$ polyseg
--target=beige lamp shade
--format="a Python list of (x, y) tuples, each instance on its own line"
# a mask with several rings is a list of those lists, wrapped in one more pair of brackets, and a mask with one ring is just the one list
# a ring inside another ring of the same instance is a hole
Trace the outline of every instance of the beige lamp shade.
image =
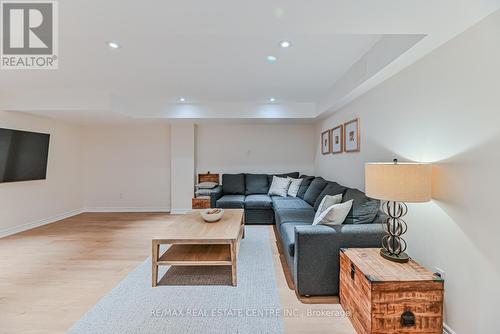
[(431, 200), (431, 165), (419, 163), (367, 163), (365, 166), (365, 188), (366, 195), (370, 197), (388, 201), (413, 202), (426, 202)]

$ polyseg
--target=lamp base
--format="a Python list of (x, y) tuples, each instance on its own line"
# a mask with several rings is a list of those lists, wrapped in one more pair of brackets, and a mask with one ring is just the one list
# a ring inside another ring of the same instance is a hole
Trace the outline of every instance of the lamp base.
[(394, 262), (405, 263), (409, 261), (409, 256), (404, 252), (403, 252), (399, 254), (392, 254), (388, 252), (388, 251), (384, 249), (380, 249), (380, 255), (386, 259)]

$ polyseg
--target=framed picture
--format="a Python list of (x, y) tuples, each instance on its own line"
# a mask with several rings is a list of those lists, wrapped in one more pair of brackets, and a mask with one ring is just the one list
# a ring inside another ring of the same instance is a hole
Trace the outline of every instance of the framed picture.
[(344, 124), (344, 148), (345, 152), (360, 152), (360, 133), (359, 120), (358, 118), (345, 123)]
[(321, 134), (321, 148), (322, 154), (327, 154), (331, 153), (331, 132), (329, 129)]
[(337, 153), (342, 153), (343, 151), (343, 125), (339, 125), (331, 130), (332, 132), (332, 153), (336, 154)]

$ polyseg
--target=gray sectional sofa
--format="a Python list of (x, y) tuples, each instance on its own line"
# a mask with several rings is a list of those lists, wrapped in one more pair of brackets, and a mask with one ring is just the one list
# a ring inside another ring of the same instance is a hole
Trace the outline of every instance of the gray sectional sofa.
[[(339, 295), (339, 248), (368, 247), (379, 247), (384, 233), (383, 223), (386, 217), (380, 210), (380, 201), (368, 197), (362, 192), (319, 177), (302, 175), (303, 180), (296, 197), (267, 196), (273, 175), (261, 174), (222, 174), (222, 183), (211, 196), (212, 207), (225, 208), (244, 208), (246, 224), (275, 224), (281, 248), (293, 277), (297, 293), (301, 295)], [(312, 225), (316, 210), (324, 196), (339, 194), (343, 193), (343, 202), (353, 199), (353, 208), (342, 225), (338, 226)], [(299, 178), (299, 172), (276, 175), (276, 176)]]

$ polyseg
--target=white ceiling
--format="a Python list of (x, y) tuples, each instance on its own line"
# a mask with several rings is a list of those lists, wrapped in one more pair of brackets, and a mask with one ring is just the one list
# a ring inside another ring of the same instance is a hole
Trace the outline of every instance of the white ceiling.
[[(126, 118), (281, 118), (312, 119), (325, 112), (333, 111), (355, 97), (421, 57), (500, 7), (500, 1), (486, 0), (378, 0), (279, 1), (261, 0), (246, 1), (226, 0), (198, 1), (191, 0), (175, 1), (74, 0), (59, 2), (60, 36), (59, 71), (0, 71), (0, 109), (37, 113), (77, 122), (110, 121)], [(357, 80), (352, 80), (362, 61), (376, 57), (378, 66), (366, 69)], [(104, 43), (116, 39), (123, 47), (112, 51)], [(282, 50), (277, 44), (284, 39), (292, 41), (292, 48)], [(266, 62), (267, 55), (275, 55), (279, 60), (275, 63)], [(270, 105), (266, 102), (271, 97), (278, 98), (278, 103)], [(178, 104), (180, 96), (188, 98), (188, 103)]]

